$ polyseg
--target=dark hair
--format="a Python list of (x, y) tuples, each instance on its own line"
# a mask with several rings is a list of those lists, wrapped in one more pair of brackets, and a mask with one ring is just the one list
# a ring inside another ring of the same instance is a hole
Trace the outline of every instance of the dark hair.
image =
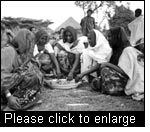
[(115, 64), (113, 65), (118, 65), (118, 62), (121, 55), (124, 49), (125, 48), (131, 45), (130, 44), (130, 43), (128, 39), (125, 31), (124, 28), (120, 27), (116, 27), (111, 29), (110, 28), (110, 32), (112, 37), (111, 47), (113, 51), (113, 53), (110, 59), (110, 63)]
[(65, 29), (65, 28), (61, 28), (59, 31), (59, 35), (63, 29), (64, 31)]
[(42, 29), (40, 29), (37, 33), (36, 31), (35, 38), (35, 43), (37, 43), (38, 44), (41, 37), (45, 35), (47, 38), (47, 43), (49, 40), (49, 36), (46, 30)]
[(87, 12), (88, 13), (89, 12), (93, 13), (93, 10), (92, 9), (88, 9)]
[(142, 14), (142, 10), (138, 8), (138, 9), (135, 10), (135, 16), (138, 17)]
[(76, 29), (75, 29), (71, 26), (67, 26), (69, 27), (66, 27), (63, 33), (63, 42), (66, 43), (67, 41), (66, 36), (66, 32), (70, 32), (71, 33), (73, 38), (72, 37), (73, 40), (71, 41), (75, 42), (77, 39), (77, 33)]

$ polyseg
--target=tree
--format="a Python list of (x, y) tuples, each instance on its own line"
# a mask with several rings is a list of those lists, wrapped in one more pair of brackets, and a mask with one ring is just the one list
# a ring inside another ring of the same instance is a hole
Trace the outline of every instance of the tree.
[[(95, 13), (95, 10), (98, 14), (98, 10), (97, 9), (101, 8), (106, 5), (109, 9), (109, 7), (113, 7), (117, 4), (116, 3), (115, 1), (75, 1), (75, 5), (83, 9), (84, 13), (84, 17), (86, 15), (86, 11), (89, 9), (92, 9)], [(107, 11), (106, 14), (108, 13)]]
[(115, 27), (120, 26), (124, 27), (127, 33), (127, 35), (131, 35), (130, 34), (128, 27), (128, 24), (135, 19), (134, 14), (134, 12), (130, 10), (129, 6), (127, 9), (126, 7), (122, 5), (123, 6), (116, 6), (115, 10), (115, 14), (112, 18), (111, 17), (109, 21), (110, 27)]

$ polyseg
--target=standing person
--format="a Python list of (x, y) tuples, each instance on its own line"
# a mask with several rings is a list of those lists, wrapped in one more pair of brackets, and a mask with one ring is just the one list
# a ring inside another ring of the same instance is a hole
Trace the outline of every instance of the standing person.
[[(35, 42), (36, 44), (34, 48), (34, 57), (39, 63), (41, 67), (41, 71), (45, 74), (50, 74), (52, 72), (53, 72), (52, 74), (54, 74), (56, 76), (57, 73), (58, 79), (61, 75), (60, 68), (57, 60), (55, 56), (54, 51), (50, 43), (49, 42), (49, 38), (48, 33), (44, 30), (42, 29), (38, 31), (35, 35)], [(55, 72), (54, 68), (55, 70), (56, 68), (56, 74)]]
[(135, 20), (134, 20), (130, 23), (128, 25), (129, 30), (131, 31), (131, 35), (130, 42), (132, 46), (136, 46), (139, 40), (140, 42), (140, 39), (144, 39), (144, 19), (142, 15), (142, 10), (140, 9), (136, 9), (135, 12), (135, 18), (136, 16)]
[(87, 16), (82, 19), (80, 24), (82, 29), (82, 32), (84, 36), (87, 36), (89, 32), (93, 29), (95, 29), (95, 19), (92, 17), (91, 16), (93, 12), (90, 8), (87, 12)]
[(32, 46), (34, 42), (34, 37), (32, 33), (28, 30), (24, 29), (21, 29), (18, 33), (13, 40), (11, 44), (9, 43), (2, 48), (1, 49), (1, 95), (1, 100), (5, 100), (8, 102), (8, 106), (13, 109), (18, 110), (23, 110), (28, 108), (35, 104), (39, 99), (39, 95), (40, 89), (42, 86), (42, 75), (38, 68), (29, 61), (25, 66), (24, 64), (29, 56), (28, 55)]

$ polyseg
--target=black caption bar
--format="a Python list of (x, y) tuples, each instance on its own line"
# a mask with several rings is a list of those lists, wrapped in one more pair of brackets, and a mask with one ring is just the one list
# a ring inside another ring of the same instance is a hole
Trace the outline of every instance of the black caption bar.
[(2, 111), (1, 113), (0, 126), (3, 127), (10, 127), (14, 126), (19, 127), (145, 127), (145, 112), (143, 111), (137, 112), (139, 111), (134, 112), (126, 111), (125, 112), (121, 111), (91, 111), (93, 112), (85, 111), (78, 112), (76, 111), (64, 111), (58, 112), (60, 111), (39, 112), (33, 112), (29, 111), (19, 112), (20, 111), (14, 112), (6, 112)]

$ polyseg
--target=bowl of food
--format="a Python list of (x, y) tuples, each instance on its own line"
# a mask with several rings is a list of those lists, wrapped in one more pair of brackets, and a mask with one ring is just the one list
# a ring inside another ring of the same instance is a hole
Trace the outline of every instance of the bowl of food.
[(75, 80), (69, 81), (66, 79), (50, 79), (52, 80), (47, 80), (48, 86), (49, 84), (52, 88), (57, 89), (71, 89), (75, 88), (79, 86), (80, 83), (81, 85), (81, 82), (76, 83)]

